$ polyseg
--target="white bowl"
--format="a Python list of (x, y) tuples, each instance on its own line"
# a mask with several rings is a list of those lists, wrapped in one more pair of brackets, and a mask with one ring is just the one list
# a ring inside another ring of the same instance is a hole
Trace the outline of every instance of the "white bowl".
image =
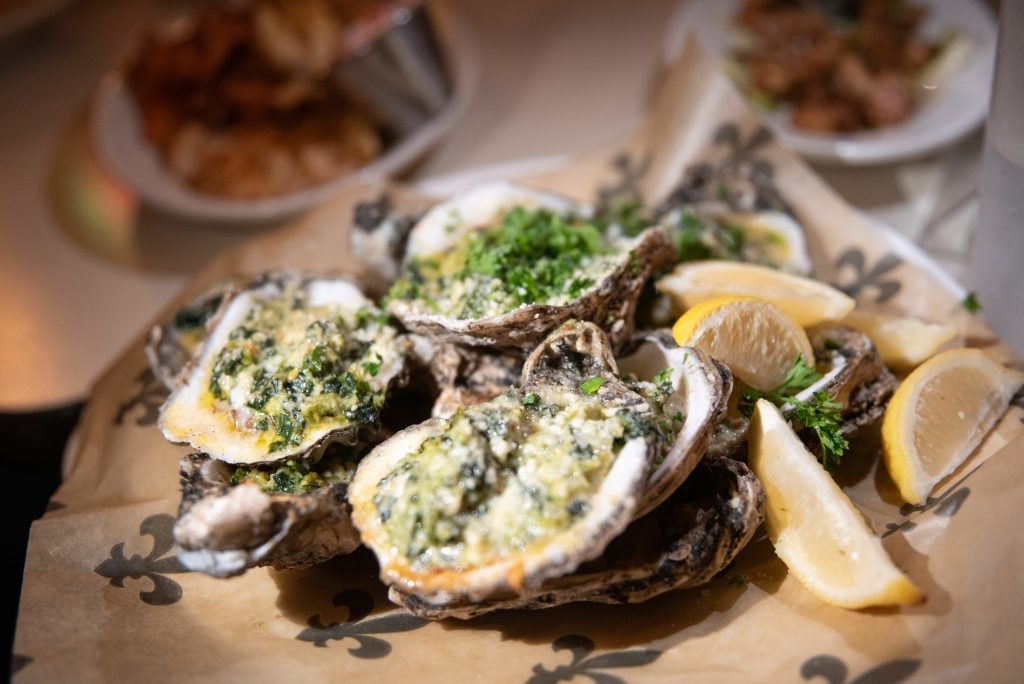
[(388, 147), (381, 156), (357, 172), (343, 175), (323, 184), (285, 195), (265, 199), (245, 200), (218, 197), (195, 190), (165, 166), (158, 151), (145, 137), (136, 103), (120, 71), (114, 70), (106, 74), (99, 84), (92, 103), (91, 131), (94, 147), (101, 163), (133, 189), (142, 200), (163, 210), (197, 220), (227, 222), (258, 222), (276, 220), (298, 213), (324, 201), (328, 196), (351, 184), (391, 176), (410, 166), (449, 131), (462, 113), (478, 83), (479, 71), (478, 47), (464, 20), (452, 8), (451, 3), (431, 3), (431, 14), (452, 82), (451, 97), (436, 114), (413, 132)]
[[(926, 36), (940, 38), (949, 30), (955, 31), (967, 49), (964, 57), (918, 105), (910, 116), (901, 123), (880, 129), (839, 134), (809, 132), (793, 127), (784, 108), (762, 114), (764, 121), (781, 143), (813, 160), (858, 165), (885, 163), (919, 156), (947, 145), (970, 133), (983, 123), (987, 112), (995, 58), (996, 22), (988, 8), (977, 0), (912, 0), (915, 4), (925, 7), (928, 16), (921, 29)], [(670, 20), (664, 48), (665, 61), (671, 61), (678, 53), (687, 35), (692, 33), (713, 58), (725, 62), (734, 19), (743, 0), (693, 0), (680, 3)]]

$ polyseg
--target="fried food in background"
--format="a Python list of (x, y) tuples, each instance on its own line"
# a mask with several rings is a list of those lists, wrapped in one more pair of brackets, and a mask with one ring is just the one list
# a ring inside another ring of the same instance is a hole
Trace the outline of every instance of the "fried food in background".
[(746, 0), (738, 20), (751, 45), (735, 54), (755, 98), (769, 105), (784, 102), (792, 104), (792, 124), (797, 128), (829, 132), (845, 132), (881, 127), (901, 122), (911, 114), (921, 91), (915, 79), (942, 48), (916, 35), (925, 15), (924, 10), (903, 0), (847, 0), (812, 2), (805, 0)]
[(158, 148), (165, 163), (195, 189), (219, 196), (251, 199), (281, 195), (310, 187), (360, 168), (377, 157), (384, 146), (383, 131), (360, 105), (350, 99), (330, 76), (332, 66), (350, 52), (360, 23), (375, 24), (380, 15), (398, 4), (364, 0), (256, 0), (250, 3), (201, 9), (185, 32), (148, 35), (128, 67), (128, 82), (138, 102), (146, 137)]

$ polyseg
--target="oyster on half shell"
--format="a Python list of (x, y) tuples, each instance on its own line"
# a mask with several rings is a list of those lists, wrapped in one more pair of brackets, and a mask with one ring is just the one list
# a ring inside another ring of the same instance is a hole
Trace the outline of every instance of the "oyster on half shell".
[[(366, 545), (377, 554), (384, 582), (439, 606), (534, 594), (545, 580), (571, 573), (582, 563), (599, 555), (610, 540), (625, 528), (637, 511), (658, 444), (651, 427), (655, 416), (648, 401), (616, 377), (611, 357), (577, 344), (572, 371), (547, 362), (528, 364), (521, 388), (512, 387), (494, 399), (461, 410), (448, 420), (433, 419), (406, 429), (374, 449), (360, 464), (349, 491), (354, 520)], [(588, 324), (592, 337), (608, 347), (602, 331)]]
[(182, 496), (178, 519), (173, 530), (177, 557), (186, 568), (218, 577), (237, 575), (254, 566), (270, 565), (279, 570), (307, 566), (353, 550), (361, 543), (350, 517), (351, 507), (346, 499), (347, 489), (361, 452), (347, 447), (339, 447), (328, 451), (318, 463), (308, 466), (291, 461), (278, 467), (236, 467), (200, 454), (191, 454), (181, 461), (181, 482)]
[(727, 566), (751, 539), (764, 517), (765, 494), (760, 483), (743, 462), (725, 458), (705, 458), (696, 467), (692, 474), (668, 499), (652, 512), (636, 520), (608, 546), (600, 557), (583, 565), (570, 575), (549, 579), (532, 595), (498, 598), (480, 602), (442, 603), (391, 587), (388, 597), (418, 616), (436, 619), (451, 617), (467, 619), (498, 609), (551, 607), (575, 601), (610, 603), (640, 602), (670, 590), (697, 586), (709, 581)]
[(375, 428), (392, 384), (403, 379), (410, 343), (383, 316), (349, 279), (307, 279), (291, 277), (267, 280), (229, 296), (210, 323), (206, 340), (183, 374), (183, 380), (160, 409), (159, 425), (167, 440), (187, 444), (215, 459), (242, 464), (283, 460), (296, 457), (316, 460), (323, 448), (334, 442), (354, 444), (363, 430)]
[(658, 226), (630, 238), (609, 239), (588, 217), (590, 210), (563, 197), (505, 183), (481, 185), (431, 209), (416, 223), (409, 236), (402, 276), (391, 290), (388, 308), (409, 330), (441, 340), (475, 346), (532, 348), (556, 327), (570, 318), (594, 322), (607, 329), (614, 345), (624, 342), (631, 335), (636, 305), (644, 283), (652, 271), (671, 262), (674, 253), (667, 234)]

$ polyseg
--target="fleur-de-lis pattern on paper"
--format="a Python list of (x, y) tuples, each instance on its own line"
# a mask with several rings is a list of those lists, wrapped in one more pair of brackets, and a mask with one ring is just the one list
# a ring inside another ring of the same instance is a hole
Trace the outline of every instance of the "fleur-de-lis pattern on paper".
[(334, 607), (345, 607), (348, 613), (344, 622), (331, 622), (325, 624), (319, 612), (308, 619), (309, 626), (297, 635), (296, 639), (313, 643), (316, 647), (325, 647), (328, 641), (352, 640), (357, 644), (347, 650), (355, 657), (368, 659), (385, 657), (391, 652), (392, 646), (388, 641), (377, 636), (412, 631), (426, 626), (430, 621), (402, 612), (396, 612), (366, 620), (373, 608), (373, 598), (369, 593), (359, 590), (345, 590), (334, 595), (331, 602)]
[[(929, 511), (933, 511), (935, 515), (946, 518), (950, 518), (956, 515), (970, 494), (970, 487), (961, 486), (970, 474), (963, 477), (950, 487), (939, 497), (928, 497), (923, 505), (904, 504), (899, 510), (900, 514), (905, 517), (917, 513), (923, 513)], [(883, 538), (899, 531), (907, 532), (915, 528), (917, 523), (908, 519), (900, 522), (887, 524), (886, 531), (882, 534)]]
[(662, 655), (662, 651), (649, 649), (636, 649), (609, 652), (589, 657), (595, 648), (594, 642), (586, 636), (578, 635), (566, 635), (555, 640), (551, 647), (554, 652), (568, 650), (571, 654), (571, 661), (566, 665), (560, 665), (550, 670), (537, 663), (533, 668), (533, 675), (527, 680), (527, 684), (554, 684), (558, 682), (568, 682), (579, 677), (589, 678), (596, 684), (624, 684), (625, 680), (616, 675), (605, 672), (610, 669), (631, 668), (644, 666), (654, 662)]
[(134, 412), (137, 407), (143, 409), (136, 416), (134, 421), (137, 426), (143, 427), (156, 424), (159, 414), (160, 407), (168, 396), (168, 392), (165, 386), (159, 381), (150, 368), (147, 367), (137, 375), (133, 383), (135, 389), (132, 395), (120, 405), (114, 421), (116, 425), (122, 425), (130, 413)]
[(873, 291), (875, 295), (874, 302), (880, 304), (887, 302), (897, 295), (901, 289), (901, 283), (897, 280), (889, 277), (892, 271), (904, 262), (894, 254), (886, 254), (869, 267), (864, 252), (858, 248), (849, 248), (840, 255), (835, 264), (835, 270), (841, 279), (845, 271), (852, 271), (852, 279), (835, 283), (836, 287), (852, 297), (857, 298), (868, 290)]
[(11, 660), (11, 676), (19, 672), (35, 660), (29, 656), (16, 653), (13, 653)]
[(110, 549), (110, 557), (94, 568), (97, 574), (110, 580), (110, 586), (122, 588), (126, 578), (136, 579), (147, 578), (153, 583), (153, 589), (146, 591), (141, 591), (139, 596), (142, 601), (150, 605), (159, 606), (170, 605), (179, 601), (182, 596), (182, 588), (178, 583), (165, 575), (190, 572), (182, 566), (174, 554), (166, 555), (173, 547), (172, 531), (175, 520), (173, 516), (166, 514), (155, 514), (144, 519), (140, 525), (140, 536), (150, 536), (153, 540), (153, 547), (145, 557), (135, 554), (130, 557), (124, 555), (124, 543), (117, 543)]
[(757, 211), (774, 210), (793, 214), (792, 209), (776, 187), (773, 163), (757, 155), (758, 151), (771, 141), (771, 134), (761, 126), (745, 137), (737, 124), (725, 123), (717, 129), (712, 139), (716, 150), (725, 150), (717, 159), (697, 163), (687, 168), (681, 180), (657, 210), (660, 216), (675, 207), (710, 202), (722, 203), (735, 211)]
[(648, 152), (638, 162), (631, 153), (622, 153), (613, 158), (611, 165), (616, 178), (611, 184), (603, 184), (598, 187), (597, 200), (597, 206), (599, 210), (608, 210), (625, 201), (642, 201), (643, 197), (640, 184), (650, 168), (651, 156)]
[(809, 659), (802, 664), (800, 673), (804, 680), (820, 679), (829, 684), (899, 684), (908, 680), (911, 675), (920, 667), (921, 661), (917, 659), (895, 659), (879, 664), (852, 680), (847, 680), (848, 668), (842, 660), (832, 655), (818, 655)]

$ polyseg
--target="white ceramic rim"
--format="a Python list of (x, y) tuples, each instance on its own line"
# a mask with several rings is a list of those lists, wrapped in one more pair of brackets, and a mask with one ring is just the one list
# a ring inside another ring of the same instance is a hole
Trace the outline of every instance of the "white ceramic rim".
[[(990, 9), (978, 0), (914, 0), (918, 4), (926, 6), (929, 14), (924, 30), (940, 35), (945, 30), (952, 29), (970, 43), (970, 51), (963, 65), (948, 75), (931, 101), (926, 100), (905, 122), (883, 129), (842, 135), (808, 133), (792, 127), (784, 112), (761, 112), (762, 118), (781, 144), (815, 161), (857, 165), (890, 163), (920, 156), (947, 146), (969, 134), (983, 123), (987, 114), (995, 59), (996, 21)], [(670, 19), (663, 47), (663, 59), (668, 64), (678, 54), (687, 35), (694, 35), (714, 59), (721, 60), (724, 49), (724, 36), (741, 0), (685, 0), (677, 6)]]

